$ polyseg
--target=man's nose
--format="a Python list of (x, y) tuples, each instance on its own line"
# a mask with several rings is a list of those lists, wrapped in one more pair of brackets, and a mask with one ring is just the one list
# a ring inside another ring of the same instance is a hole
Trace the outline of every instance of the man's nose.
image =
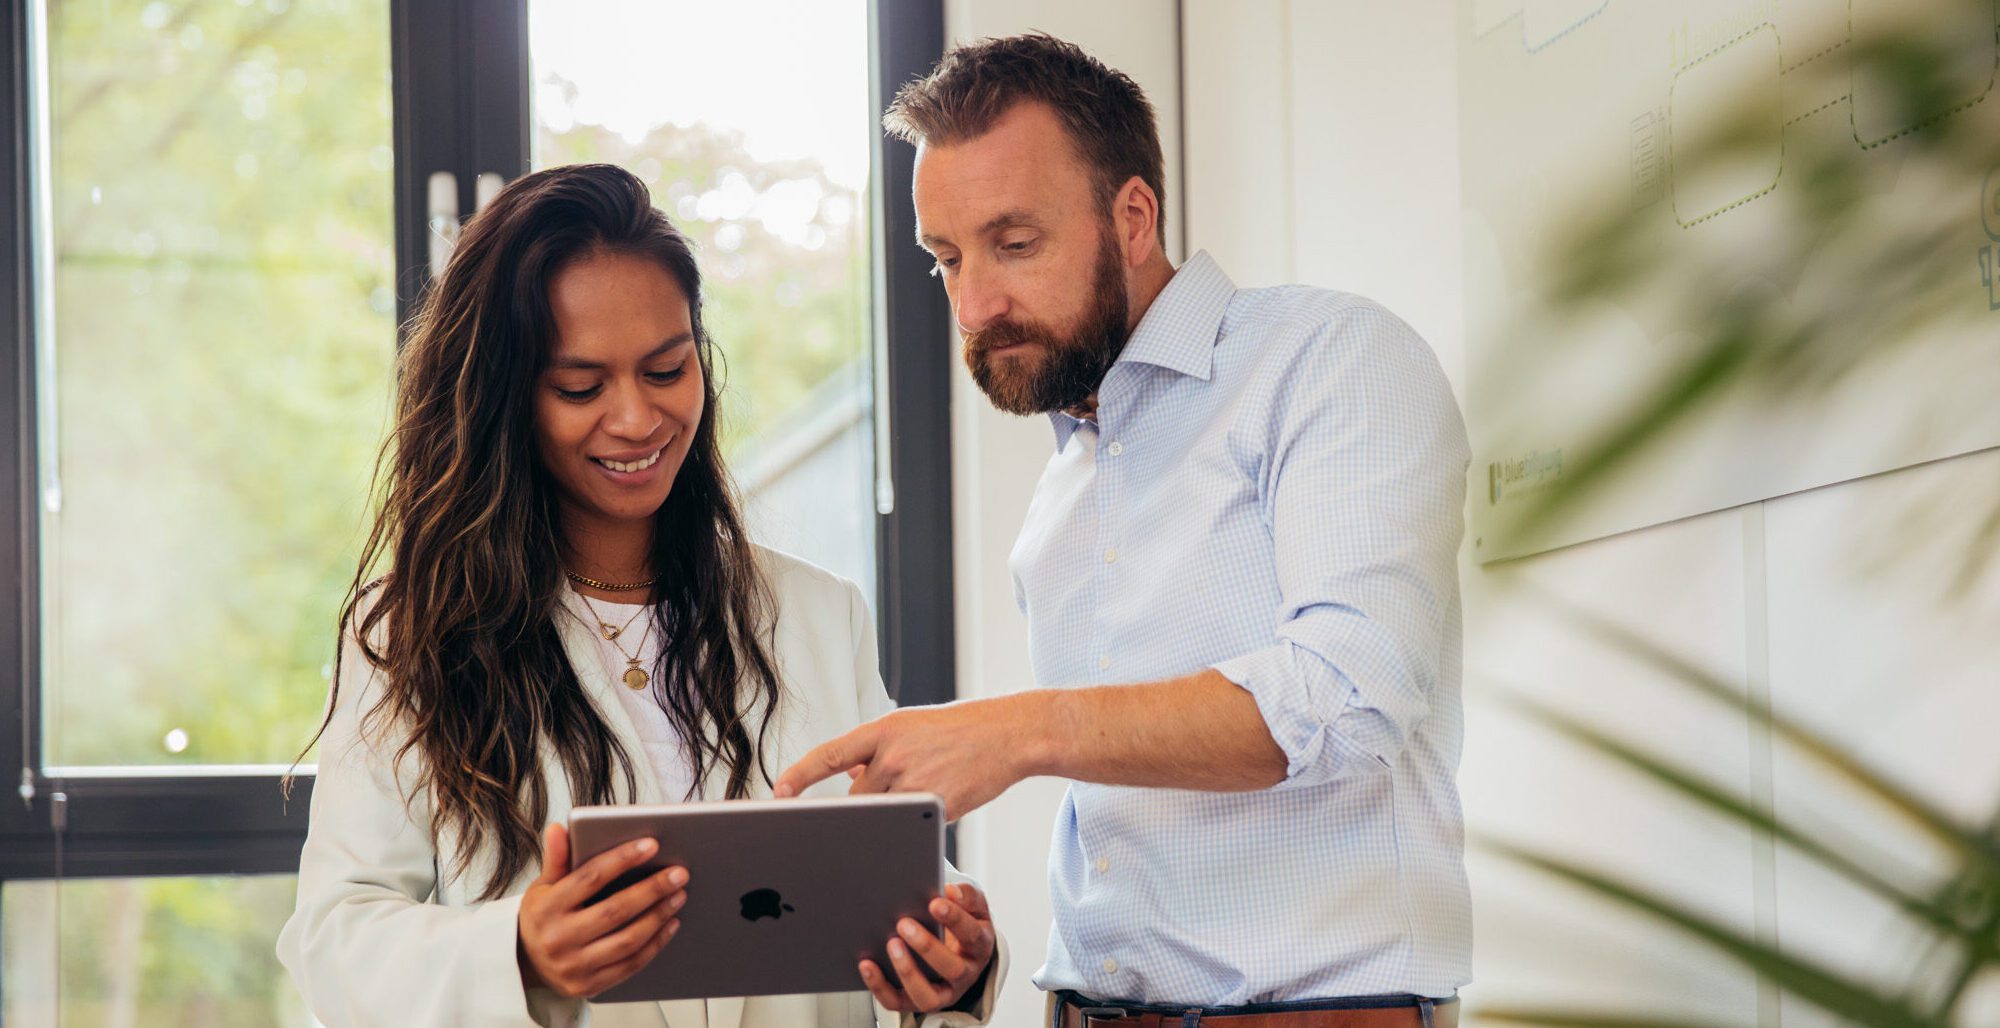
[(961, 263), (952, 297), (955, 318), (962, 334), (980, 331), (1008, 313), (1010, 304), (1006, 293), (995, 276), (986, 273), (987, 269), (975, 268), (970, 261)]

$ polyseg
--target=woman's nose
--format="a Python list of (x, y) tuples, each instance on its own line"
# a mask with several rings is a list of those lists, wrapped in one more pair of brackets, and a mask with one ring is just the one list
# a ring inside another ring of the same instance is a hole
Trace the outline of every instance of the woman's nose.
[(612, 405), (603, 422), (604, 431), (619, 438), (643, 441), (652, 437), (664, 418), (663, 414), (652, 400), (636, 382), (626, 382), (612, 389)]

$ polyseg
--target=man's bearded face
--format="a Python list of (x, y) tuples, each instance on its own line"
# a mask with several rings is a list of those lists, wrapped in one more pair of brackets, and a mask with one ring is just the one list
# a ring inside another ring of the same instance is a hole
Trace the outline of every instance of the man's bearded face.
[(1127, 341), (1129, 307), (1116, 240), (1107, 224), (1100, 241), (1091, 292), (1084, 309), (1067, 325), (1057, 326), (1002, 319), (964, 337), (964, 357), (974, 379), (996, 408), (1013, 414), (1030, 415), (1079, 407), (1092, 397)]

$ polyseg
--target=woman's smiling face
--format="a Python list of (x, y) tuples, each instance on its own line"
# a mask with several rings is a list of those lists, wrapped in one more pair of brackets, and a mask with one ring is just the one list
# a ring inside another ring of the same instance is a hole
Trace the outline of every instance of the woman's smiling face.
[(549, 301), (556, 328), (550, 360), (536, 387), (534, 414), (539, 456), (557, 485), (567, 525), (603, 529), (633, 521), (650, 521), (665, 501), (690, 447), (704, 410), (705, 390), (687, 295), (666, 267), (643, 256), (599, 251), (561, 269), (551, 282)]

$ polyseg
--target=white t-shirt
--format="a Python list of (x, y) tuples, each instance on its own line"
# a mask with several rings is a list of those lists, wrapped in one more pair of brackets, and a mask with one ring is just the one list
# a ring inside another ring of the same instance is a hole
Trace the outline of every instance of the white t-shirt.
[[(694, 782), (686, 748), (660, 704), (657, 691), (663, 686), (657, 668), (662, 645), (661, 628), (656, 622), (647, 629), (648, 614), (642, 612), (646, 605), (618, 603), (595, 598), (587, 600), (572, 588), (566, 592), (570, 608), (590, 630), (597, 643), (600, 661), (645, 749), (645, 757), (669, 802), (689, 797)], [(652, 678), (647, 689), (636, 691), (626, 686), (623, 675), (630, 667), (626, 653), (638, 658), (640, 667)], [(600, 619), (623, 628), (615, 642), (606, 639), (599, 629)]]

